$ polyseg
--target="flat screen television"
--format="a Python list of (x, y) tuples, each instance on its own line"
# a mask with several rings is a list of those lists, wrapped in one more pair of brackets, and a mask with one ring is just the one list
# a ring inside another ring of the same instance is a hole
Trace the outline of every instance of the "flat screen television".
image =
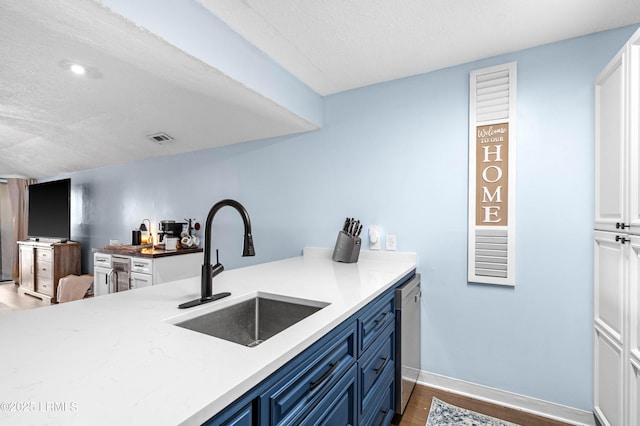
[(33, 184), (28, 186), (28, 237), (33, 240), (38, 239), (56, 240), (65, 241), (70, 239), (70, 179), (64, 179), (53, 181)]

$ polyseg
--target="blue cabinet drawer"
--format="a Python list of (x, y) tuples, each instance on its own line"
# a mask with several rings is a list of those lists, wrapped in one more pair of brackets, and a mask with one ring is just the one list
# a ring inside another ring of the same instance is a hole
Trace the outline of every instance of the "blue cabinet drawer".
[(360, 378), (360, 394), (363, 407), (366, 406), (375, 391), (381, 378), (387, 376), (389, 372), (393, 373), (395, 370), (395, 329), (394, 324), (389, 324), (381, 335), (358, 362)]
[(366, 403), (360, 418), (360, 424), (368, 426), (385, 426), (390, 424), (394, 416), (395, 402), (395, 384), (393, 371), (387, 371), (373, 390), (372, 398)]
[(327, 392), (334, 387), (344, 374), (355, 363), (356, 355), (356, 326), (355, 321), (351, 326), (345, 329), (312, 355), (309, 359), (280, 381), (261, 397), (261, 405), (263, 410), (268, 410), (269, 424), (273, 425), (295, 423), (310, 411)]
[(222, 424), (225, 426), (253, 426), (253, 409), (251, 404), (248, 404), (235, 415), (230, 419), (226, 422)]
[(204, 423), (205, 426), (254, 426), (254, 414), (253, 403), (251, 402), (235, 411), (233, 406), (223, 412), (214, 418)]
[(359, 354), (361, 355), (385, 329), (388, 325), (394, 323), (395, 313), (395, 301), (393, 291), (386, 294), (370, 308), (363, 313), (359, 320)]
[(325, 396), (304, 420), (301, 425), (305, 426), (318, 425), (336, 426), (337, 425), (357, 425), (356, 395), (357, 369), (354, 364), (337, 385), (333, 387), (329, 393)]

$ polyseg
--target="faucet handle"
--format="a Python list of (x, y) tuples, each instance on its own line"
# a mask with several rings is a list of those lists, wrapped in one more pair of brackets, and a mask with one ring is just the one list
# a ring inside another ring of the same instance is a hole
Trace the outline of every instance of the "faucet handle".
[(223, 265), (219, 263), (218, 253), (218, 249), (216, 249), (216, 264), (212, 266), (211, 267), (211, 272), (212, 278), (224, 271), (224, 267)]

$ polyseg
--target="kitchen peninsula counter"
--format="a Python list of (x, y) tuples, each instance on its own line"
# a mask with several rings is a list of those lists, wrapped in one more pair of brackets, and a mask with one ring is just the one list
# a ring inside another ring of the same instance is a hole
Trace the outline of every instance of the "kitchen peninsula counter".
[(121, 246), (109, 246), (98, 248), (93, 248), (92, 253), (102, 253), (106, 254), (126, 256), (146, 258), (155, 258), (203, 252), (203, 249), (198, 247), (190, 248), (181, 248), (173, 250), (166, 250), (157, 246), (153, 247), (151, 245), (145, 246), (139, 246), (139, 247), (127, 245)]
[[(0, 333), (3, 343), (0, 355), (0, 424), (130, 425), (149, 424), (171, 425), (182, 424), (201, 424), (265, 379), (416, 268), (416, 254), (362, 251), (358, 264), (333, 263), (329, 249), (306, 248), (303, 256), (223, 272), (214, 279), (214, 292), (230, 291), (232, 296), (195, 308), (179, 311), (178, 304), (200, 297), (200, 278), (196, 277), (141, 289), (0, 316)], [(204, 313), (237, 303), (260, 293), (274, 294), (329, 303), (326, 307), (253, 348), (243, 346), (172, 325), (197, 313)]]

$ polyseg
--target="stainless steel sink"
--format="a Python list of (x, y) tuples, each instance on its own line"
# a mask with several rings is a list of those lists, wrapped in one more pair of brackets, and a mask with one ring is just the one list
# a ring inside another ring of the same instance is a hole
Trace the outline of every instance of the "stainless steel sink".
[(230, 306), (174, 324), (181, 327), (250, 347), (254, 347), (307, 317), (328, 305), (327, 303), (307, 300), (280, 297), (273, 295), (259, 295), (250, 299), (242, 301)]

